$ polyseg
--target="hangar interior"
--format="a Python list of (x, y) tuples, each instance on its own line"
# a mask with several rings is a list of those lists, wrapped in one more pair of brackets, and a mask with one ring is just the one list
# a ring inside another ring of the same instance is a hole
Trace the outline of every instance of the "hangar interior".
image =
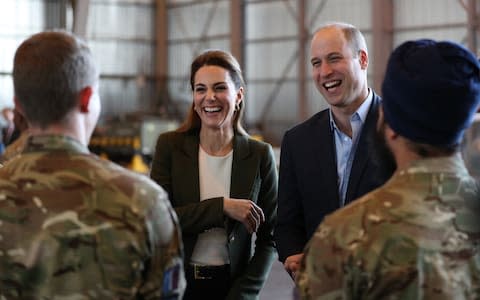
[[(90, 143), (92, 149), (120, 162), (133, 162), (132, 156), (140, 154), (146, 167), (140, 170), (147, 171), (156, 138), (160, 132), (174, 129), (183, 119), (191, 103), (191, 92), (188, 80), (191, 59), (205, 49), (218, 48), (230, 51), (242, 65), (246, 82), (246, 113), (245, 126), (250, 133), (278, 147), (286, 129), (309, 117), (327, 106), (310, 78), (309, 45), (312, 34), (320, 24), (329, 21), (341, 21), (353, 24), (364, 33), (369, 50), (369, 85), (380, 95), (383, 74), (388, 56), (395, 46), (408, 39), (427, 38), (439, 40), (450, 40), (463, 44), (475, 53), (479, 51), (478, 33), (480, 0), (222, 0), (3, 0), (0, 15), (0, 107), (13, 107), (12, 63), (15, 50), (24, 39), (34, 33), (48, 29), (65, 29), (81, 36), (87, 40), (100, 67), (102, 112), (98, 130)], [(465, 150), (467, 163), (480, 165), (480, 117), (476, 124), (467, 134)], [(268, 282), (264, 299), (289, 299), (292, 283), (281, 274)], [(281, 266), (276, 266), (277, 273), (282, 273)]]
[[(174, 128), (185, 116), (185, 112), (191, 104), (191, 93), (188, 81), (189, 65), (193, 57), (205, 49), (218, 48), (232, 52), (242, 65), (247, 86), (245, 102), (246, 106), (245, 125), (251, 135), (257, 135), (275, 146), (279, 145), (285, 130), (326, 107), (326, 103), (316, 89), (310, 77), (309, 46), (311, 35), (320, 24), (329, 21), (341, 21), (353, 24), (364, 32), (369, 50), (369, 84), (379, 94), (386, 62), (391, 51), (396, 45), (408, 39), (425, 38), (457, 41), (478, 53), (478, 0), (295, 0), (48, 0), (6, 0), (2, 2), (0, 36), (3, 54), (0, 60), (0, 107), (13, 106), (13, 95), (11, 79), (12, 60), (15, 49), (23, 39), (36, 32), (47, 29), (60, 28), (73, 31), (87, 40), (100, 66), (101, 75), (102, 119), (105, 128), (100, 134), (112, 137), (106, 140), (93, 139), (94, 146), (111, 145), (111, 152), (139, 139), (145, 155), (151, 154), (156, 133)], [(121, 135), (132, 135), (132, 139), (113, 138)]]

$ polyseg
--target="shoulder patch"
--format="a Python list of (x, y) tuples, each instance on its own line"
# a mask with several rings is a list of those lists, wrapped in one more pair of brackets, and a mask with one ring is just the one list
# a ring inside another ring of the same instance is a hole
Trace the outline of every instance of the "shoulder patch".
[(179, 285), (180, 271), (180, 265), (178, 264), (176, 265), (171, 267), (167, 269), (164, 273), (162, 288), (162, 295), (167, 295), (177, 290)]

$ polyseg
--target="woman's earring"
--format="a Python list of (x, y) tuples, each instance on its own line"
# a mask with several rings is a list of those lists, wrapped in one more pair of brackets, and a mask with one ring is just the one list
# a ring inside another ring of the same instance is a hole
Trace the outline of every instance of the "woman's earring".
[(241, 104), (237, 103), (235, 105), (235, 111), (239, 111), (240, 109), (240, 105)]

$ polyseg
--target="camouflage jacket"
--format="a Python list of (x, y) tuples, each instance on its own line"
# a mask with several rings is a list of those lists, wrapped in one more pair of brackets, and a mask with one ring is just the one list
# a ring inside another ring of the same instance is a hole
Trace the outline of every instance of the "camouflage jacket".
[(25, 146), (30, 135), (28, 131), (29, 130), (25, 130), (16, 140), (5, 148), (5, 150), (0, 157), (0, 163), (1, 165), (6, 164), (4, 163), (22, 152)]
[(179, 227), (176, 216), (169, 203), (167, 193), (145, 176), (134, 173), (90, 153), (87, 148), (71, 138), (60, 136), (35, 136), (30, 138), (23, 152), (6, 163), (0, 170), (0, 299), (181, 299), (185, 285), (182, 260), (183, 252)]
[(344, 208), (328, 216), (319, 227), (306, 247), (304, 259), (296, 283), (302, 299), (480, 299), (480, 193), (474, 179), (470, 177), (460, 156), (418, 160), (405, 170), (397, 172), (384, 186), (368, 194)]

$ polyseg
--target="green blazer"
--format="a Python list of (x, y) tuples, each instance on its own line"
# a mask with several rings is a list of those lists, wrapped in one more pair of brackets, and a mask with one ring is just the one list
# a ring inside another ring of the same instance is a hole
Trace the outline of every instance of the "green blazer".
[(228, 238), (227, 245), (230, 258), (231, 280), (232, 286), (227, 299), (258, 299), (258, 294), (268, 275), (275, 256), (275, 246), (273, 238), (273, 231), (276, 221), (278, 176), (272, 148), (269, 144), (236, 133), (234, 137), (230, 197), (248, 199), (252, 200), (261, 207), (265, 215), (265, 221), (258, 230), (253, 253), (251, 245), (252, 237), (247, 231), (243, 224), (227, 217), (223, 212), (223, 197), (208, 199), (200, 202), (199, 189), (199, 169), (198, 165), (199, 135), (198, 131), (184, 133), (174, 132), (163, 133), (158, 139), (151, 169), (151, 178), (158, 183), (168, 192), (170, 200), (177, 214), (182, 230), (182, 235), (185, 251), (185, 267), (189, 263), (198, 235), (208, 229), (215, 227), (222, 227), (226, 229)]

